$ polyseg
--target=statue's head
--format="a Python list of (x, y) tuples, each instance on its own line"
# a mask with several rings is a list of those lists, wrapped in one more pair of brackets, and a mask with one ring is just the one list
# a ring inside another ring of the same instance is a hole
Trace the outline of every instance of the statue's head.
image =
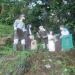
[(60, 28), (61, 31), (64, 30), (64, 25), (61, 25)]

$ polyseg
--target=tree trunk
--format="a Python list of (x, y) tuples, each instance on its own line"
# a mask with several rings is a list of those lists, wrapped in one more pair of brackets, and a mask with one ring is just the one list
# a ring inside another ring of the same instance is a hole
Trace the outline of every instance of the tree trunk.
[(0, 15), (3, 14), (4, 10), (4, 3), (1, 3), (0, 10)]

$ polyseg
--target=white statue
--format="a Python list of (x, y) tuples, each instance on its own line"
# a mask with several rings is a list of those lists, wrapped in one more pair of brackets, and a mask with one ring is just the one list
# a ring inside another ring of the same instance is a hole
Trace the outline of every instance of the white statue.
[(55, 51), (55, 38), (52, 31), (50, 31), (48, 35), (48, 50), (51, 51)]

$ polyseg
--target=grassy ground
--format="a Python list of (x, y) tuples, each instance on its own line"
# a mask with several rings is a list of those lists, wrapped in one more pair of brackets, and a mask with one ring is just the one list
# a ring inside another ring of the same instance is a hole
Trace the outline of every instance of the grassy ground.
[(75, 51), (74, 50), (70, 52), (56, 52), (52, 53), (50, 52), (40, 52), (36, 53), (33, 55), (32, 56), (31, 58), (30, 56), (30, 60), (32, 60), (32, 65), (31, 69), (29, 73), (26, 74), (29, 75), (75, 75), (75, 63), (74, 65), (75, 61), (75, 57), (74, 59), (75, 55)]
[[(25, 71), (25, 69), (24, 68), (27, 66), (28, 62), (26, 58), (31, 55), (30, 52), (27, 52), (27, 51), (22, 51), (22, 52), (20, 51), (17, 52), (17, 51), (14, 52), (14, 51), (11, 50), (9, 51), (7, 50), (7, 51), (5, 50), (5, 51), (2, 51), (0, 52), (0, 75), (21, 75), (22, 74), (22, 71)], [(18, 74), (19, 71), (19, 74)], [(27, 68), (29, 68), (27, 67)], [(21, 70), (23, 70), (21, 71)]]
[(13, 34), (13, 26), (11, 24), (10, 26), (6, 25), (0, 23), (0, 37), (3, 37)]
[(69, 52), (56, 52), (40, 51), (39, 52), (33, 51), (15, 51), (9, 50), (11, 51), (7, 50), (4, 50), (6, 51), (0, 51), (0, 75), (75, 75), (75, 51), (73, 50)]

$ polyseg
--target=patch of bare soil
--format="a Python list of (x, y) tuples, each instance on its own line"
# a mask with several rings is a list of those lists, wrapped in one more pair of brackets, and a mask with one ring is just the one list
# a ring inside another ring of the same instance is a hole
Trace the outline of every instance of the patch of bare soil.
[[(63, 65), (64, 67), (64, 69), (68, 67), (75, 67), (75, 51), (73, 50), (69, 52), (56, 52), (52, 53), (46, 52), (40, 52), (36, 53), (28, 59), (30, 61), (31, 65), (31, 69), (26, 73), (24, 74), (27, 75), (62, 75)], [(70, 72), (69, 75), (71, 75)]]
[(12, 36), (7, 36), (9, 37), (0, 37), (0, 46), (2, 46), (9, 43), (9, 44), (12, 43)]

